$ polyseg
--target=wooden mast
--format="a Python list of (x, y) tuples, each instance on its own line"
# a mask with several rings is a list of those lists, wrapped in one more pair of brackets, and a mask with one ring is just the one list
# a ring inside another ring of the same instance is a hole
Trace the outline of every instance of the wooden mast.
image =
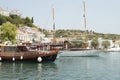
[(83, 16), (84, 18), (84, 22), (85, 34), (85, 43), (87, 41), (87, 37), (86, 26), (86, 5), (85, 0), (83, 2), (83, 8), (84, 12)]
[(52, 23), (53, 27), (53, 33), (55, 30), (55, 26), (54, 15), (54, 6), (52, 9), (52, 15), (53, 25)]
[(86, 28), (86, 4), (85, 0), (83, 2), (83, 8), (84, 12), (83, 16), (84, 18), (84, 22), (85, 34), (84, 33), (85, 37), (85, 45), (86, 49), (88, 46), (88, 42), (86, 41), (88, 41)]
[(54, 32), (55, 34), (55, 27), (54, 14), (54, 7), (52, 7), (52, 28), (53, 26), (52, 35), (52, 39), (53, 39), (52, 43), (56, 42), (55, 41), (54, 37), (55, 38)]

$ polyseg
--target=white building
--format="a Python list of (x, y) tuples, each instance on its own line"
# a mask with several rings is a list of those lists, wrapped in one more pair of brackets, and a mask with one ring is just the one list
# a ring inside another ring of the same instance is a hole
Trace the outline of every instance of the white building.
[(103, 38), (98, 38), (99, 45), (98, 49), (99, 48), (103, 49), (105, 47), (102, 46), (102, 42), (105, 41), (109, 41), (110, 43), (110, 44), (109, 48), (113, 47), (115, 45), (112, 40), (102, 39)]
[(0, 8), (0, 14), (5, 16), (9, 16), (9, 11), (2, 8)]
[(24, 27), (20, 27), (17, 31), (17, 35), (16, 38), (18, 42), (18, 43), (23, 42), (35, 42), (33, 41), (37, 42), (40, 42), (41, 41), (44, 36), (45, 38), (45, 34), (42, 33), (35, 29), (25, 26)]
[(10, 14), (15, 15), (21, 16), (21, 14), (19, 10), (11, 10), (9, 14), (12, 15)]
[(15, 15), (21, 16), (21, 14), (19, 10), (11, 10), (11, 11), (7, 9), (4, 9), (0, 7), (0, 14), (6, 16), (8, 16), (12, 14)]

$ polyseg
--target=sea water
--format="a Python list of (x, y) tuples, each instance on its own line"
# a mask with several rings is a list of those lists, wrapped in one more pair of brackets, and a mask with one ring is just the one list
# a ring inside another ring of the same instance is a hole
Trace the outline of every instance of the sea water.
[(120, 52), (110, 52), (106, 53), (102, 52), (99, 56), (100, 57), (60, 57), (53, 62), (36, 63), (30, 62), (25, 62), (19, 63), (21, 62), (15, 63), (17, 62), (12, 63), (6, 62), (0, 62), (0, 80), (120, 80)]

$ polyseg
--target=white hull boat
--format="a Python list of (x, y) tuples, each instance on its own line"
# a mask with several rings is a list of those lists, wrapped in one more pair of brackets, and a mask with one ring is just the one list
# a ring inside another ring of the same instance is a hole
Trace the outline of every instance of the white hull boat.
[(120, 51), (120, 47), (116, 47), (112, 48), (106, 50), (109, 52), (119, 52)]
[(85, 50), (83, 51), (62, 51), (62, 53), (60, 53), (60, 57), (95, 57), (99, 56), (100, 51), (98, 50)]

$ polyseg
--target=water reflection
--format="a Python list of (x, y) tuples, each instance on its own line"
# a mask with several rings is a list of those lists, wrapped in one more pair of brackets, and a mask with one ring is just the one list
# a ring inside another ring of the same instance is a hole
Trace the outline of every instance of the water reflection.
[[(0, 80), (9, 80), (7, 79), (12, 80), (39, 80), (43, 78), (44, 78), (44, 77), (49, 75), (49, 72), (51, 75), (52, 70), (58, 72), (56, 71), (57, 69), (56, 64), (54, 63), (14, 63), (4, 62), (0, 62)], [(53, 71), (53, 75), (55, 75), (54, 73)]]
[(57, 65), (59, 69), (59, 77), (63, 77), (61, 80), (65, 78), (68, 80), (98, 80), (93, 78), (97, 77), (96, 76), (99, 70), (99, 68), (101, 71), (99, 72), (104, 71), (100, 69), (102, 68), (103, 69), (105, 68), (99, 67), (102, 66), (101, 59), (103, 59), (103, 57), (61, 57), (59, 61), (55, 63), (59, 63)]
[(42, 64), (40, 62), (37, 67), (38, 73), (36, 77), (39, 79), (41, 79), (42, 75)]
[(41, 79), (46, 80), (56, 80), (56, 76), (58, 73), (58, 67), (55, 63), (51, 62), (49, 63), (42, 63), (42, 70)]
[(23, 62), (25, 63), (18, 63), (0, 62), (0, 80), (119, 80), (120, 78), (120, 69), (119, 71), (120, 65), (120, 52), (113, 53), (113, 52), (111, 53), (103, 53), (99, 56), (101, 57), (61, 57), (54, 62), (37, 63)]

